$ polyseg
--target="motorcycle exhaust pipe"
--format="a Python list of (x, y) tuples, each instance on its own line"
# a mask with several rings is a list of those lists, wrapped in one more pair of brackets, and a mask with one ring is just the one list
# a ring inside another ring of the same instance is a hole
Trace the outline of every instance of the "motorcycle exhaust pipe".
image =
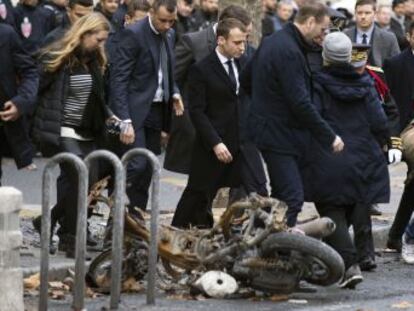
[(301, 224), (297, 225), (297, 228), (300, 229), (305, 232), (306, 235), (309, 236), (319, 239), (321, 239), (328, 236), (334, 232), (336, 228), (336, 223), (335, 225), (334, 221), (327, 217), (323, 217)]

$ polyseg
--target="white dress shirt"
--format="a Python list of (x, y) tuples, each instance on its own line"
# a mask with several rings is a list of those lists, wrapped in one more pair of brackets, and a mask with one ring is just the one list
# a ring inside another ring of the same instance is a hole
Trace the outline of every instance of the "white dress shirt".
[(237, 95), (239, 92), (240, 83), (239, 82), (239, 73), (236, 65), (234, 59), (230, 59), (220, 53), (217, 46), (216, 50), (215, 50), (217, 55), (227, 74), (229, 74), (229, 68), (227, 63), (228, 59), (232, 61), (232, 65), (236, 80), (237, 85), (236, 90)]

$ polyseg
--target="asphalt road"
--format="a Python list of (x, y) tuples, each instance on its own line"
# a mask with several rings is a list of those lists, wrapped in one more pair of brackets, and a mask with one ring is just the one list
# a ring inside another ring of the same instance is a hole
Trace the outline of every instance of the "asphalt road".
[[(123, 293), (119, 310), (152, 310), (175, 311), (207, 311), (218, 310), (223, 311), (280, 310), (287, 311), (291, 310), (316, 311), (369, 311), (414, 310), (414, 267), (403, 264), (395, 254), (384, 254), (378, 258), (379, 266), (376, 272), (364, 274), (365, 281), (359, 285), (356, 290), (344, 290), (333, 286), (326, 288), (318, 288), (317, 293), (307, 294), (294, 294), (290, 296), (288, 301), (280, 302), (275, 302), (268, 299), (256, 301), (256, 299), (232, 299), (224, 300), (208, 299), (199, 301), (178, 299), (164, 294), (159, 295), (155, 306), (149, 307), (145, 305), (145, 296), (141, 294), (129, 295)], [(87, 301), (87, 310), (108, 310), (109, 297), (102, 297), (91, 301)], [(49, 310), (68, 310), (70, 299), (63, 301), (50, 301)], [(27, 311), (36, 310), (36, 299), (26, 298)]]

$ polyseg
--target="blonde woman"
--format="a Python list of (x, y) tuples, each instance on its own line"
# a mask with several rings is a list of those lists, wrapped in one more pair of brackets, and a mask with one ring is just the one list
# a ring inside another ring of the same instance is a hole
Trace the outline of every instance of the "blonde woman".
[[(73, 24), (62, 39), (44, 49), (40, 55), (41, 71), (38, 105), (35, 116), (33, 134), (35, 141), (44, 156), (52, 156), (59, 152), (68, 152), (73, 153), (83, 158), (97, 147), (97, 143), (104, 129), (105, 121), (109, 116), (104, 99), (104, 84), (103, 75), (106, 64), (106, 57), (104, 51), (104, 44), (108, 36), (110, 27), (105, 17), (99, 13), (93, 13), (81, 18)], [(58, 220), (60, 224), (59, 235), (59, 250), (65, 251), (68, 257), (74, 257), (77, 208), (77, 173), (70, 164), (60, 164), (61, 173), (57, 182), (57, 203), (52, 210), (52, 232)], [(36, 218), (33, 222), (35, 228), (40, 232), (40, 218)], [(88, 237), (88, 245), (96, 243)]]

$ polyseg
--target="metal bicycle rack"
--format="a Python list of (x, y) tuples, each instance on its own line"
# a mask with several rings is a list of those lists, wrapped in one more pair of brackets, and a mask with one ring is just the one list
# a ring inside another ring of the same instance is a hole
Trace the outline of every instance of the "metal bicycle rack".
[(126, 166), (131, 159), (137, 156), (145, 156), (150, 162), (153, 170), (152, 179), (151, 208), (150, 237), (150, 246), (148, 262), (148, 284), (146, 301), (148, 305), (155, 304), (155, 289), (156, 269), (158, 250), (158, 227), (159, 205), (160, 179), (161, 171), (161, 167), (157, 157), (149, 150), (141, 148), (136, 148), (128, 151), (122, 158), (122, 163)]
[(88, 179), (89, 181), (88, 170), (85, 164), (80, 158), (73, 154), (69, 153), (60, 153), (50, 159), (46, 165), (43, 174), (42, 199), (41, 237), (41, 261), (40, 284), (39, 311), (47, 311), (48, 307), (48, 280), (49, 258), (50, 235), (51, 225), (51, 210), (50, 208), (52, 184), (52, 174), (51, 170), (59, 164), (66, 162), (73, 165), (78, 174), (78, 201), (76, 243), (76, 253), (75, 278), (74, 282), (75, 286), (73, 302), (73, 309), (82, 311), (84, 303), (85, 281), (85, 264), (86, 242), (87, 203)]
[(127, 152), (120, 161), (118, 157), (111, 152), (104, 150), (97, 150), (88, 155), (84, 161), (77, 156), (68, 152), (58, 154), (51, 158), (47, 163), (43, 173), (42, 198), (41, 241), (41, 261), (39, 311), (48, 311), (48, 280), (51, 215), (52, 169), (62, 163), (71, 163), (78, 174), (78, 201), (76, 238), (75, 265), (75, 275), (73, 295), (73, 309), (77, 311), (85, 310), (84, 300), (85, 288), (85, 266), (88, 186), (89, 180), (88, 171), (92, 161), (99, 159), (104, 159), (110, 162), (114, 169), (114, 224), (112, 238), (112, 259), (110, 310), (118, 309), (121, 291), (124, 221), (124, 198), (126, 181), (124, 168), (133, 157), (144, 156), (151, 164), (153, 172), (152, 177), (150, 240), (147, 299), (147, 304), (155, 304), (155, 284), (158, 249), (158, 223), (160, 182), (161, 166), (156, 156), (148, 149), (136, 148)]
[(110, 309), (115, 311), (118, 307), (120, 298), (121, 290), (122, 265), (123, 247), (124, 223), (124, 205), (125, 179), (124, 172), (122, 163), (116, 155), (111, 152), (104, 150), (98, 150), (89, 154), (84, 160), (89, 170), (91, 161), (98, 159), (104, 159), (110, 161), (114, 169), (114, 191), (113, 195), (114, 199), (114, 203), (113, 207), (114, 209), (113, 216), (114, 218), (112, 240), (112, 259), (111, 272)]

